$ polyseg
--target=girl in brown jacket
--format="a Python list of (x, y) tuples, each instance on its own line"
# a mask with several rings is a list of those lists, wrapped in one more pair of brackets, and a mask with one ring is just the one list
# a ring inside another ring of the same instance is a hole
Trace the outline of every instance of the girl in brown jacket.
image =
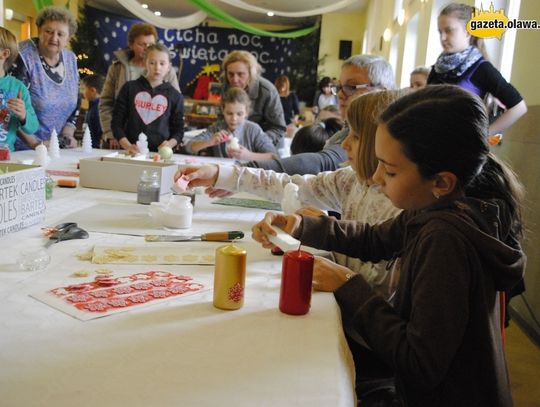
[[(267, 247), (273, 247), (266, 235), (276, 233), (274, 227), (280, 227), (310, 246), (356, 256), (365, 261), (395, 260), (401, 262), (401, 275), (393, 305), (374, 293), (362, 276), (335, 270), (324, 270), (314, 273), (315, 289), (333, 291), (341, 309), (343, 326), (357, 364), (357, 392), (362, 406), (379, 405), (440, 406), (512, 406), (512, 400), (501, 336), (499, 292), (508, 290), (521, 280), (526, 258), (521, 249), (520, 185), (512, 172), (489, 152), (487, 114), (479, 98), (455, 86), (443, 85), (427, 87), (397, 100), (381, 115), (376, 137), (375, 151), (379, 162), (374, 180), (395, 206), (405, 210), (397, 218), (374, 226), (322, 216), (318, 218), (270, 213), (253, 228), (253, 237)], [(397, 392), (391, 404), (384, 404), (374, 391), (371, 395), (363, 380), (385, 374), (392, 374)], [(381, 404), (369, 404), (374, 399)]]

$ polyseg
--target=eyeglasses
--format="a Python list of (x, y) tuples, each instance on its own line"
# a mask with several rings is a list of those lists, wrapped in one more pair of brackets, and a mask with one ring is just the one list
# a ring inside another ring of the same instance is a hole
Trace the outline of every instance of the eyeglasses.
[(358, 84), (356, 85), (342, 85), (332, 86), (332, 92), (335, 96), (336, 95), (341, 91), (347, 96), (351, 96), (352, 95), (361, 89), (368, 89), (372, 87), (372, 85), (370, 84)]

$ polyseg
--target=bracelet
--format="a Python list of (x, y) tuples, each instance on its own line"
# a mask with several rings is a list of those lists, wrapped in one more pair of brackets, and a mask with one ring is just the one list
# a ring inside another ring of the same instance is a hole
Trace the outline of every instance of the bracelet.
[(346, 277), (346, 281), (348, 281), (353, 277), (354, 277), (355, 274), (353, 273), (347, 273), (345, 277)]

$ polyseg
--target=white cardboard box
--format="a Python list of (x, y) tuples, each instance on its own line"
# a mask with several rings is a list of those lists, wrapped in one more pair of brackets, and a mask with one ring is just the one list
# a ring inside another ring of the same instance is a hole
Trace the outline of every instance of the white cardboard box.
[(84, 187), (132, 192), (137, 192), (137, 188), (141, 175), (144, 170), (152, 170), (157, 171), (160, 177), (160, 193), (162, 194), (170, 192), (175, 172), (177, 171), (178, 165), (174, 163), (170, 163), (147, 161), (143, 161), (130, 159), (109, 157), (90, 157), (79, 160), (80, 180), (80, 185)]
[(13, 233), (32, 225), (41, 222), (45, 219), (45, 183), (46, 179), (44, 167), (14, 163), (0, 163), (0, 237)]

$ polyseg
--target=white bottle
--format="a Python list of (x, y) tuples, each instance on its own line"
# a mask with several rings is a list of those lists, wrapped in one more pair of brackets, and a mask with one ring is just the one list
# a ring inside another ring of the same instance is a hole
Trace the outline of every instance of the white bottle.
[(283, 191), (283, 197), (281, 203), (282, 209), (285, 214), (291, 214), (302, 207), (299, 197), (298, 193), (299, 189), (298, 185), (291, 182), (286, 184)]

